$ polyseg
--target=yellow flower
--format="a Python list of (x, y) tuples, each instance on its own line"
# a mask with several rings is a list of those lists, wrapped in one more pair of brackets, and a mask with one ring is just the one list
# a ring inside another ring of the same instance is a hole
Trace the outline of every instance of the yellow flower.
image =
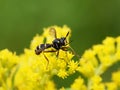
[(116, 38), (116, 59), (119, 60), (120, 60), (120, 36)]
[(115, 53), (115, 38), (109, 37), (107, 37), (104, 41), (103, 39), (103, 43), (104, 47), (102, 48), (104, 48), (103, 53), (106, 54), (110, 54), (110, 55)]
[(67, 67), (67, 63), (63, 60), (59, 59), (58, 58), (57, 63), (58, 68), (65, 69)]
[(100, 62), (101, 65), (102, 63), (102, 68), (103, 72), (109, 67), (111, 66), (119, 60), (119, 50), (116, 50), (116, 43), (118, 48), (118, 40), (117, 42), (118, 38), (116, 41), (116, 39), (111, 37), (107, 37), (103, 42), (103, 44), (95, 45), (94, 44), (93, 49), (96, 53), (96, 55), (98, 59)]
[[(91, 61), (90, 63), (89, 60), (87, 63), (87, 61), (83, 58), (81, 58), (80, 61), (80, 65), (77, 69), (78, 71), (84, 75), (84, 76), (89, 77), (93, 76), (95, 73), (95, 69)], [(86, 62), (84, 62), (84, 65), (83, 62), (83, 61), (86, 61)]]
[(0, 51), (0, 62), (2, 65), (2, 67), (6, 68), (4, 67), (11, 68), (15, 66), (13, 65), (16, 65), (18, 61), (18, 58), (15, 53), (10, 52), (8, 49), (3, 49), (5, 50)]
[(84, 54), (82, 56), (79, 61), (79, 65), (77, 69), (77, 70), (85, 76), (87, 77), (84, 77), (88, 79), (87, 83), (88, 87), (87, 86), (88, 90), (105, 90), (105, 86), (106, 86), (108, 90), (113, 90), (117, 88), (117, 85), (120, 85), (119, 76), (120, 76), (119, 72), (115, 73), (113, 73), (112, 78), (112, 79), (114, 82), (113, 87), (108, 84), (106, 84), (102, 82), (102, 78), (99, 76), (102, 74), (111, 66), (115, 64), (116, 62), (120, 60), (120, 37), (115, 38), (109, 37), (107, 37), (104, 41), (103, 39), (103, 44), (94, 45), (92, 49), (86, 50)]
[(105, 90), (105, 85), (102, 83), (98, 83), (100, 84), (93, 84), (92, 88), (90, 89), (93, 90)]
[[(55, 85), (52, 81), (48, 81), (45, 87), (45, 90), (56, 90)], [(38, 90), (39, 90), (39, 89), (38, 88)]]
[(116, 84), (120, 86), (120, 71), (119, 71), (112, 73), (112, 79)]
[(119, 42), (118, 38), (116, 41), (116, 39), (111, 37), (107, 37), (103, 42), (103, 44), (94, 45), (92, 49), (86, 50), (81, 59), (80, 60), (80, 68), (79, 66), (78, 71), (82, 72), (83, 73), (88, 76), (96, 74), (101, 74), (105, 72), (107, 68), (108, 68), (118, 61), (119, 59), (120, 52), (119, 52), (120, 50), (117, 50), (116, 52), (116, 44), (115, 44), (117, 40), (117, 48), (119, 44), (118, 40)]
[(91, 90), (104, 90), (105, 88), (105, 86), (103, 82), (102, 84), (102, 79), (99, 75), (95, 75), (91, 77), (88, 81), (88, 88)]
[(10, 88), (8, 89), (13, 89), (14, 81), (14, 77), (17, 71), (18, 58), (15, 53), (10, 52), (8, 49), (3, 49), (5, 50), (1, 50), (0, 53), (0, 80), (1, 86), (4, 90)]
[(63, 79), (67, 77), (68, 75), (67, 71), (64, 69), (60, 69), (58, 72), (57, 76), (58, 74), (58, 76), (63, 78)]
[(100, 76), (96, 75), (91, 78), (92, 83), (99, 84), (102, 80), (102, 78)]
[(77, 77), (79, 78), (75, 79), (74, 83), (71, 85), (71, 90), (87, 90), (87, 88), (85, 84), (84, 85), (84, 81), (81, 77)]
[(75, 73), (75, 72), (78, 67), (78, 62), (76, 62), (73, 60), (69, 62), (68, 65), (69, 68), (68, 71), (70, 74)]
[(112, 82), (108, 82), (110, 83), (106, 83), (107, 89), (108, 90), (118, 90), (117, 87), (116, 83)]
[(96, 56), (95, 57), (96, 54), (94, 50), (88, 49), (90, 50), (86, 50), (82, 57), (84, 60), (81, 61), (80, 59), (80, 64), (82, 64), (83, 66), (84, 63), (91, 62), (95, 68), (96, 67), (98, 66), (98, 62)]

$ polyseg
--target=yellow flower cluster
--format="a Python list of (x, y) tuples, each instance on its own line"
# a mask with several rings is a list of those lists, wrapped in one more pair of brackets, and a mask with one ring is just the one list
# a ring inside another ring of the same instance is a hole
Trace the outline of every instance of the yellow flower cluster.
[[(86, 50), (84, 54), (82, 56), (79, 61), (79, 65), (77, 69), (85, 78), (84, 79), (85, 80), (87, 84), (82, 83), (82, 86), (80, 85), (82, 80), (83, 82), (83, 78), (77, 78), (71, 87), (73, 90), (118, 90), (118, 89), (120, 86), (120, 71), (112, 73), (112, 78), (111, 76), (112, 80), (109, 82), (103, 82), (103, 78), (100, 76), (113, 65), (116, 63), (119, 63), (120, 59), (120, 37), (115, 38), (109, 37), (107, 37), (103, 42), (102, 44), (94, 45), (92, 49), (90, 49)], [(79, 88), (76, 89), (76, 87), (77, 87), (80, 86)], [(84, 89), (80, 89), (83, 87), (85, 87)], [(87, 78), (87, 82), (86, 80)], [(77, 82), (78, 81), (80, 82)]]
[(42, 53), (40, 55), (36, 55), (35, 52), (36, 47), (39, 45), (44, 43), (44, 42), (46, 38), (46, 43), (53, 43), (51, 42), (55, 39), (52, 35), (51, 36), (49, 31), (50, 29), (51, 28), (55, 28), (57, 36), (57, 38), (65, 37), (68, 32), (69, 32), (69, 36), (66, 39), (68, 40), (71, 34), (71, 30), (66, 26), (61, 27), (53, 26), (48, 28), (46, 28), (44, 29), (44, 33), (41, 35), (36, 35), (33, 39), (30, 45), (30, 49), (24, 49), (24, 53), (20, 54), (22, 55), (17, 55), (14, 53), (13, 53), (6, 49), (0, 51), (0, 90), (14, 90), (12, 89), (19, 90), (55, 90), (55, 86), (53, 81), (52, 78), (55, 74), (56, 75), (64, 79), (65, 78), (71, 74), (75, 73), (77, 66), (77, 62), (76, 62), (72, 59), (74, 55), (71, 52), (67, 51), (66, 52), (61, 50), (59, 51), (59, 55), (60, 56), (56, 57), (56, 52), (50, 53), (45, 53), (46, 56), (49, 60), (49, 65), (48, 62)]
[[(36, 35), (31, 42), (29, 50), (28, 48), (24, 49), (24, 53), (20, 54), (21, 55), (16, 55), (16, 53), (13, 53), (7, 49), (1, 50), (0, 53), (0, 90), (58, 90), (57, 86), (54, 82), (53, 76), (58, 76), (59, 78), (64, 80), (66, 78), (71, 75), (71, 76), (76, 73), (79, 73), (79, 77), (75, 79), (73, 83), (68, 87), (67, 88), (63, 86), (60, 90), (118, 90), (119, 87), (120, 89), (120, 71), (112, 72), (110, 82), (103, 82), (103, 79), (101, 75), (108, 70), (111, 66), (120, 61), (120, 37), (115, 38), (109, 37), (108, 37), (104, 40), (102, 44), (94, 45), (92, 49), (90, 49), (86, 50), (79, 60), (74, 60), (73, 56), (75, 56), (71, 50), (67, 51), (59, 50), (59, 54), (57, 58), (56, 54), (57, 52), (40, 53), (40, 55), (35, 55), (35, 50), (38, 45), (46, 43), (51, 44), (54, 39), (55, 39), (54, 34), (55, 33), (50, 32), (50, 29), (53, 28), (56, 30), (56, 34), (57, 38), (65, 37), (68, 32), (69, 32), (69, 34), (67, 38), (66, 38), (69, 44), (69, 40), (69, 39), (71, 35), (71, 30), (66, 26), (60, 27), (56, 26), (52, 26), (44, 29), (44, 33), (41, 35)], [(46, 50), (52, 50), (55, 48), (49, 48)], [(45, 60), (47, 56), (48, 60)], [(67, 47), (69, 47), (68, 43)]]
[(17, 63), (18, 65), (18, 61), (19, 59), (17, 55), (16, 57), (16, 54), (11, 52), (6, 49), (5, 49), (1, 51), (0, 52), (0, 90), (5, 90), (12, 89), (12, 87), (14, 83), (15, 76), (18, 68)]

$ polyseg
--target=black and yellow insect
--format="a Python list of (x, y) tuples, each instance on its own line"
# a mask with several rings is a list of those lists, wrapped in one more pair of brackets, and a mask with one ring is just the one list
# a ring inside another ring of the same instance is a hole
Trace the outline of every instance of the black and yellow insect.
[[(45, 54), (44, 53), (53, 52), (57, 52), (56, 56), (58, 57), (59, 53), (59, 51), (60, 49), (64, 51), (67, 51), (69, 47), (71, 49), (74, 54), (75, 54), (74, 50), (69, 46), (70, 47), (66, 46), (70, 43), (68, 43), (66, 38), (68, 37), (69, 33), (68, 31), (65, 37), (57, 38), (57, 36), (55, 28), (50, 28), (49, 32), (50, 30), (50, 34), (51, 32), (54, 37), (54, 40), (50, 43), (52, 44), (47, 43), (45, 44), (41, 44), (36, 47), (35, 51), (36, 55), (38, 55), (42, 53), (43, 53), (44, 57), (45, 57), (49, 64), (49, 61)], [(49, 48), (55, 48), (51, 50), (46, 50)]]

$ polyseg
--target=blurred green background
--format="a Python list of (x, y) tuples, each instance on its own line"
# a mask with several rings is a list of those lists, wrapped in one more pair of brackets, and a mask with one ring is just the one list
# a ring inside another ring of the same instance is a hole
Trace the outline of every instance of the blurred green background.
[[(16, 53), (18, 54), (23, 53), (23, 49), (25, 48), (29, 48), (30, 42), (34, 36), (38, 33), (42, 34), (43, 30), (44, 27), (48, 27), (52, 25), (57, 25), (61, 26), (65, 25), (69, 26), (72, 30), (72, 35), (71, 40), (73, 40), (74, 41), (70, 44), (75, 50), (78, 54), (82, 55), (85, 50), (91, 47), (95, 44), (101, 43), (103, 39), (107, 36), (111, 36), (116, 37), (120, 34), (120, 0), (0, 0), (0, 50), (6, 48), (10, 50), (18, 52)], [(68, 79), (69, 80), (74, 80), (73, 78), (68, 78), (65, 82), (67, 86)], [(61, 82), (63, 81), (58, 81)]]
[(66, 24), (67, 25), (72, 29), (72, 37), (70, 38), (74, 41), (70, 44), (75, 50), (77, 53), (81, 54), (85, 51), (84, 50), (89, 48), (94, 44), (101, 43), (102, 40), (107, 36), (118, 36), (120, 32), (120, 0), (0, 0), (0, 49), (8, 48), (9, 49), (13, 51), (16, 51), (18, 54), (23, 52), (24, 47), (28, 48), (31, 40), (36, 34), (37, 33), (42, 33), (44, 27), (48, 27), (52, 25), (57, 25), (62, 26)]

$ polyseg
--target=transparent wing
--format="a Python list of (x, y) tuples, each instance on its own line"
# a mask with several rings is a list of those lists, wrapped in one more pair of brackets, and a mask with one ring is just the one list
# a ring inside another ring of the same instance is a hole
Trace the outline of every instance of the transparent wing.
[(55, 28), (50, 28), (49, 33), (53, 38), (57, 38), (56, 32)]

